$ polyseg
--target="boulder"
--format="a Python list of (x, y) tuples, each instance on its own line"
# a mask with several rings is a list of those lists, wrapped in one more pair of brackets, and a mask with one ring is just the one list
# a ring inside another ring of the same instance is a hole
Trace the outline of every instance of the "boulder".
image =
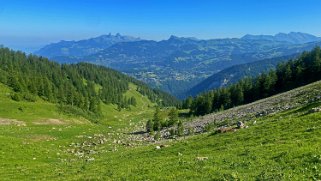
[(237, 124), (237, 128), (240, 129), (244, 128), (245, 126), (243, 122), (242, 121), (238, 121)]
[(208, 160), (208, 157), (196, 157), (196, 160), (199, 161), (203, 161)]
[(321, 108), (319, 107), (315, 107), (317, 108), (313, 108), (310, 110), (310, 114), (311, 113), (321, 112)]
[(169, 145), (160, 145), (161, 148), (165, 148), (170, 146)]

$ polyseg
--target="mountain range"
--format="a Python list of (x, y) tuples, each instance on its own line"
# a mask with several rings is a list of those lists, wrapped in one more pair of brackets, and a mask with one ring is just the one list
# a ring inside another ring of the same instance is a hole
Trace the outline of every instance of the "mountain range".
[(47, 45), (34, 53), (40, 55), (50, 58), (54, 59), (58, 59), (63, 57), (74, 58), (85, 56), (96, 53), (109, 47), (117, 43), (124, 42), (138, 41), (141, 39), (128, 36), (123, 36), (118, 33), (116, 35), (112, 35), (110, 34), (88, 39), (77, 41), (65, 41), (63, 40), (57, 43), (54, 43)]
[(280, 41), (289, 42), (295, 44), (300, 44), (312, 42), (321, 40), (320, 38), (313, 35), (308, 34), (304, 33), (296, 32), (291, 32), (287, 34), (285, 33), (279, 33), (273, 36), (274, 35), (250, 35), (248, 34), (243, 37), (242, 38), (242, 39), (253, 40), (263, 40)]
[[(160, 41), (146, 40), (128, 36), (116, 35), (104, 35), (99, 37), (86, 40), (76, 41), (63, 41), (48, 45), (36, 52), (37, 55), (45, 56), (61, 63), (90, 62), (110, 67), (125, 73), (145, 82), (154, 87), (160, 88), (178, 97), (183, 98), (187, 96), (191, 93), (190, 89), (209, 77), (235, 65), (245, 64), (262, 60), (293, 55), (305, 51), (310, 50), (317, 45), (321, 45), (321, 38), (308, 34), (296, 32), (292, 32), (287, 34), (281, 33), (274, 35), (246, 35), (241, 38), (233, 38), (202, 40), (194, 38), (188, 38), (172, 36), (169, 39)], [(207, 84), (222, 86), (212, 82)], [(203, 89), (197, 89), (201, 92)]]

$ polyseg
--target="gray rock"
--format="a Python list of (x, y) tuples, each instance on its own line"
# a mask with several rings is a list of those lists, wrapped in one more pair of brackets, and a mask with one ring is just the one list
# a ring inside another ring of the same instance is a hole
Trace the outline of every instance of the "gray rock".
[(240, 129), (244, 128), (245, 126), (243, 122), (242, 121), (238, 121), (237, 124), (237, 128)]

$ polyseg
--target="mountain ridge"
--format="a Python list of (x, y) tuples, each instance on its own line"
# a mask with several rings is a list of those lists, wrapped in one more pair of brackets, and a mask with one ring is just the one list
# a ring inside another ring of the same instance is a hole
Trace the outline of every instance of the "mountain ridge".
[[(315, 43), (313, 42), (302, 44), (297, 44), (290, 41), (278, 41), (265, 38), (233, 38), (219, 39), (201, 40), (200, 39), (171, 36), (166, 40), (157, 41), (141, 39), (137, 41), (119, 42), (99, 51), (83, 56), (55, 56), (53, 59), (61, 63), (68, 63), (87, 62), (107, 66), (127, 74), (148, 84), (154, 87), (159, 88), (178, 97), (182, 97), (182, 93), (187, 91), (190, 88), (213, 74), (235, 65), (248, 63), (261, 60), (289, 55), (307, 50), (311, 50), (314, 46), (310, 46)], [(303, 41), (310, 41), (309, 36), (304, 33), (303, 39), (308, 38)], [(293, 37), (298, 36), (298, 34), (288, 33)], [(174, 86), (177, 84), (181, 86)]]
[(245, 77), (251, 77), (256, 76), (262, 73), (269, 71), (273, 69), (280, 63), (296, 57), (299, 55), (297, 54), (292, 54), (294, 55), (273, 58), (271, 59), (267, 59), (253, 62), (244, 64), (236, 65), (232, 66), (212, 75), (199, 83), (186, 92), (185, 97), (190, 96), (194, 96), (203, 92), (209, 91), (209, 90), (217, 88), (225, 87), (231, 84), (235, 83), (239, 80)]
[(138, 41), (142, 39), (138, 38), (137, 38), (129, 36), (124, 35), (124, 36), (118, 33), (114, 35), (110, 34), (106, 35), (101, 35), (97, 37), (80, 40), (76, 41), (74, 40), (68, 41), (62, 40), (56, 43), (52, 43), (48, 45), (47, 45), (35, 52), (36, 55), (39, 55), (51, 58), (63, 56), (72, 57), (79, 57), (84, 56), (95, 53), (102, 50), (107, 48), (117, 43), (123, 42)]
[(298, 44), (307, 43), (321, 40), (321, 38), (310, 34), (298, 32), (292, 32), (288, 33), (278, 33), (274, 35), (254, 35), (248, 34), (242, 37), (241, 39), (254, 40), (265, 40), (280, 41), (291, 42), (289, 43)]

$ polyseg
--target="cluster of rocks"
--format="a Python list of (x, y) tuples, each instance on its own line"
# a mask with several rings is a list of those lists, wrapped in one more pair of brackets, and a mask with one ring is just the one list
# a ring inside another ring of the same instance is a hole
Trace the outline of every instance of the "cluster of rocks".
[(116, 144), (128, 147), (132, 147), (136, 145), (132, 142), (125, 139), (126, 140), (116, 140), (116, 138), (113, 142), (113, 144)]
[(67, 148), (67, 152), (75, 155), (76, 157), (84, 159), (87, 161), (94, 161), (94, 157), (93, 159), (92, 155), (98, 153), (97, 148), (98, 145), (101, 145), (108, 141), (107, 140), (105, 136), (101, 134), (96, 134), (93, 136), (81, 136), (85, 141), (78, 143), (72, 143), (70, 144), (68, 150)]
[(195, 160), (200, 161), (204, 161), (208, 160), (208, 157), (196, 157)]
[(311, 113), (321, 112), (321, 107), (315, 107), (317, 108), (313, 108), (310, 110), (310, 114)]

